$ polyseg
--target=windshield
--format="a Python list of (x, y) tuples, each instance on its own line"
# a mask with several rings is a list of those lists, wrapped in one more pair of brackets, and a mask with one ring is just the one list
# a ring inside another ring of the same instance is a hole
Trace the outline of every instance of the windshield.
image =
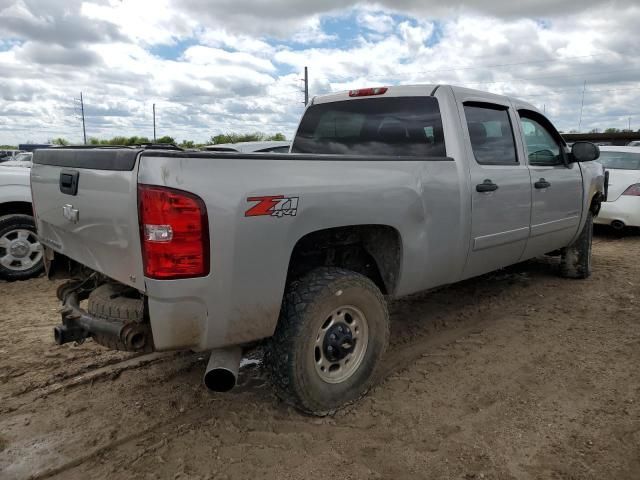
[(640, 170), (640, 153), (632, 152), (602, 151), (601, 150), (599, 159), (597, 161), (601, 163), (605, 168), (612, 169)]
[(377, 155), (426, 157), (431, 156), (446, 156), (441, 117), (437, 100), (432, 97), (388, 97), (334, 102), (315, 105), (308, 108), (302, 120), (291, 150), (294, 153)]

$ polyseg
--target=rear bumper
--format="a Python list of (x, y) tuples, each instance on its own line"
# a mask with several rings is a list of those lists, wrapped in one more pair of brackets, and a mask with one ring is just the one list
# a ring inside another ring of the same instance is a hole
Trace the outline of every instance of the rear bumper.
[(599, 213), (594, 222), (598, 224), (604, 224), (608, 225), (615, 221), (623, 222), (625, 226), (640, 227), (640, 197), (627, 195), (623, 195), (613, 202), (603, 202)]

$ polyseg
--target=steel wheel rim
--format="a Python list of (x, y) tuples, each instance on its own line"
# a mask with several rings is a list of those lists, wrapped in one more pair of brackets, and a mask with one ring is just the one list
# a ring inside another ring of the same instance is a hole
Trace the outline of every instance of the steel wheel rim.
[[(316, 334), (312, 354), (316, 372), (321, 379), (327, 383), (335, 384), (343, 382), (352, 376), (359, 368), (364, 358), (368, 345), (369, 335), (367, 319), (361, 310), (351, 305), (345, 305), (335, 309), (328, 315), (324, 319)], [(353, 351), (337, 361), (327, 356), (327, 344), (328, 338), (335, 329), (345, 325), (351, 332), (351, 337), (354, 341)]]
[(34, 232), (26, 229), (15, 229), (5, 233), (0, 238), (0, 265), (5, 268), (14, 271), (25, 271), (30, 269), (37, 265), (43, 258), (43, 249)]

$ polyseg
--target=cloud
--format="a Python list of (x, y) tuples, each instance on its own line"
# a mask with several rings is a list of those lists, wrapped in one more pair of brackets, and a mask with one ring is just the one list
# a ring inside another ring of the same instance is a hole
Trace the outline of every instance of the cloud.
[(188, 11), (190, 15), (198, 17), (200, 23), (211, 28), (224, 28), (228, 31), (237, 33), (239, 32), (254, 35), (268, 35), (282, 38), (298, 33), (302, 36), (311, 24), (312, 29), (315, 16), (344, 9), (345, 3), (338, 0), (325, 0), (321, 2), (313, 2), (282, 0), (245, 0), (241, 2), (234, 0), (217, 0), (213, 9), (211, 2), (207, 0), (173, 0), (173, 8)]
[(118, 0), (16, 1), (0, 0), (0, 17), (10, 19), (10, 29), (0, 22), (0, 111), (0, 144), (65, 136), (79, 142), (82, 132), (75, 100), (83, 91), (89, 136), (152, 135), (151, 105), (156, 103), (158, 134), (202, 141), (219, 132), (257, 130), (293, 134), (303, 108), (300, 80), (304, 66), (309, 66), (311, 95), (365, 86), (422, 83), (449, 83), (520, 97), (545, 110), (561, 130), (577, 128), (583, 87), (587, 81), (582, 128), (626, 127), (629, 115), (635, 128), (640, 128), (640, 116), (635, 108), (640, 94), (640, 36), (636, 34), (640, 19), (640, 9), (631, 2), (505, 2), (424, 2), (401, 0), (362, 4), (351, 2), (301, 2), (290, 0), (263, 0), (207, 2), (203, 0), (122, 1)]
[(226, 48), (231, 50), (240, 51), (262, 56), (271, 55), (274, 51), (274, 47), (269, 43), (257, 38), (252, 37), (248, 35), (240, 35), (232, 34), (224, 30), (210, 30), (204, 29), (199, 32), (198, 38), (201, 43), (207, 46), (222, 48)]
[(242, 67), (257, 71), (274, 72), (275, 68), (271, 61), (256, 56), (248, 53), (240, 52), (229, 52), (225, 50), (216, 48), (201, 46), (194, 46), (187, 49), (184, 53), (184, 58), (187, 62), (198, 65), (213, 66), (217, 68), (234, 67)]
[(65, 48), (58, 45), (46, 45), (37, 43), (27, 42), (18, 50), (20, 55), (26, 60), (34, 64), (49, 65), (64, 65), (72, 67), (87, 67), (101, 63), (101, 57), (92, 51), (81, 47)]
[(384, 34), (389, 33), (393, 30), (395, 22), (392, 16), (385, 13), (364, 11), (359, 13), (357, 17), (357, 21), (360, 26), (368, 30), (370, 30), (379, 34)]
[(0, 15), (2, 28), (17, 38), (50, 44), (55, 44), (67, 47), (73, 47), (82, 44), (125, 40), (125, 37), (114, 24), (99, 20), (91, 22), (84, 21), (79, 14), (73, 13), (80, 10), (81, 2), (76, 0), (61, 2), (42, 0), (20, 0), (14, 3), (0, 4)]
[(375, 2), (327, 0), (313, 2), (292, 0), (217, 0), (214, 8), (209, 0), (172, 0), (173, 9), (186, 12), (200, 23), (211, 28), (225, 28), (230, 32), (257, 35), (269, 35), (282, 38), (295, 34), (306, 21), (326, 15), (350, 10), (381, 11), (409, 14), (423, 18), (450, 19), (466, 15), (485, 15), (508, 20), (520, 18), (574, 18), (584, 12), (602, 7), (615, 11), (619, 11), (637, 5), (636, 0), (617, 0), (613, 1), (591, 0), (572, 0), (568, 1), (546, 0), (523, 0), (519, 1), (507, 0), (456, 0), (445, 2), (437, 0), (379, 0)]
[(7, 79), (0, 78), (0, 98), (7, 102), (27, 102), (32, 100), (38, 91), (37, 88), (27, 83), (18, 82)]
[(152, 0), (148, 1), (136, 0), (132, 1), (111, 0), (103, 2), (89, 1), (82, 2), (80, 11), (83, 18), (88, 19), (87, 24), (92, 25), (105, 21), (117, 26), (120, 32), (126, 32), (127, 37), (138, 44), (150, 45), (165, 44), (173, 44), (180, 38), (191, 37), (194, 31), (201, 22), (195, 12), (186, 11), (181, 7), (173, 8), (169, 0)]

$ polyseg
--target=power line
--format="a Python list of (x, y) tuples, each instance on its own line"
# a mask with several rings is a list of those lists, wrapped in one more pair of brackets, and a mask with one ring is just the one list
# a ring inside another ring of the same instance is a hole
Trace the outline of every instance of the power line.
[[(606, 70), (598, 72), (587, 72), (567, 74), (557, 75), (548, 75), (533, 77), (513, 77), (507, 80), (503, 80), (482, 82), (451, 82), (460, 85), (486, 85), (506, 83), (514, 83), (514, 81), (533, 81), (550, 79), (569, 78), (590, 76), (599, 75), (608, 75), (613, 73), (626, 72), (636, 70), (638, 67), (629, 68), (614, 70)], [(399, 77), (406, 78), (408, 74), (397, 73), (399, 74), (386, 76), (389, 78)], [(412, 72), (408, 75), (412, 75), (419, 72)], [(447, 82), (430, 82), (433, 83), (449, 83)], [(372, 77), (364, 77), (367, 78), (374, 78)]]
[[(565, 57), (557, 59), (525, 61), (490, 65), (476, 65), (470, 66), (450, 67), (445, 69), (425, 70), (405, 73), (412, 73), (425, 74), (446, 72), (466, 70), (477, 70), (491, 68), (499, 68), (512, 66), (532, 64), (557, 63), (565, 62), (567, 60), (605, 56), (605, 54), (594, 54), (590, 55)], [(392, 73), (394, 74), (367, 75), (366, 78), (387, 78), (391, 76), (399, 75), (399, 73)], [(484, 57), (476, 57), (480, 59)]]
[(637, 67), (632, 68), (594, 72), (587, 72), (572, 74), (555, 75), (535, 77), (514, 77), (509, 80), (485, 82), (465, 82), (466, 85), (484, 85), (506, 83), (512, 83), (515, 81), (520, 81), (541, 80), (559, 78), (569, 78), (590, 76), (597, 75), (606, 75), (614, 73), (625, 72), (636, 69)]
[[(514, 94), (506, 93), (505, 95), (509, 96), (530, 97), (542, 97), (552, 95), (563, 95), (567, 93), (567, 90), (575, 90), (575, 94), (576, 93), (580, 93), (580, 90), (576, 90), (579, 86), (574, 86), (574, 87), (562, 89), (550, 90), (545, 93), (539, 94), (527, 94), (518, 92)], [(585, 94), (588, 95), (594, 93), (621, 92), (636, 91), (640, 90), (640, 87), (630, 87), (632, 88), (612, 89), (601, 89), (591, 90), (593, 89), (586, 90)]]

